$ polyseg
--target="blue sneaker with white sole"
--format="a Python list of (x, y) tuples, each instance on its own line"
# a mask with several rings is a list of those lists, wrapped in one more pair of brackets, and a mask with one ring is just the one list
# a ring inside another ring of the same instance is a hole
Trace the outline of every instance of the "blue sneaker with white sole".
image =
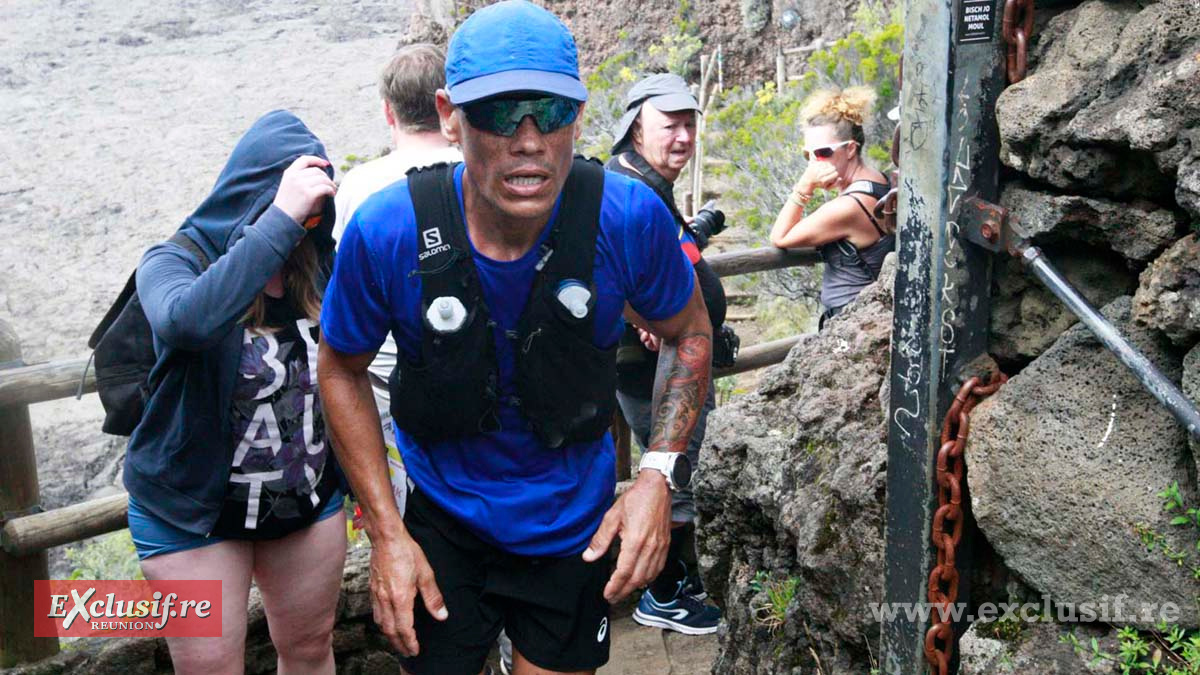
[(671, 630), (690, 635), (702, 635), (716, 632), (720, 622), (721, 614), (718, 608), (705, 604), (693, 597), (678, 591), (673, 599), (667, 602), (659, 602), (648, 588), (643, 594), (633, 615), (634, 620), (639, 624)]

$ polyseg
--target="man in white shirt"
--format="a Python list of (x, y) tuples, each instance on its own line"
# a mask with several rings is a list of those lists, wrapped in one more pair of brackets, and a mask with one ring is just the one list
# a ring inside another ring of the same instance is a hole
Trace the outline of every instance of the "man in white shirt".
[[(332, 237), (339, 240), (355, 210), (374, 193), (403, 178), (410, 168), (461, 160), (461, 152), (442, 137), (435, 101), (437, 90), (445, 87), (445, 56), (443, 50), (432, 44), (420, 43), (400, 48), (382, 72), (379, 85), (384, 115), (391, 133), (393, 150), (387, 154), (351, 169), (341, 181), (335, 198), (336, 216)], [(396, 445), (389, 408), (388, 379), (396, 363), (396, 346), (389, 334), (369, 368), (375, 399), (383, 429), (393, 490), (399, 509), (403, 514), (407, 495), (406, 474)]]
[(404, 177), (411, 167), (461, 160), (461, 153), (446, 141), (441, 134), (435, 103), (436, 90), (444, 86), (444, 52), (436, 46), (426, 42), (401, 47), (381, 73), (379, 87), (384, 115), (392, 137), (392, 151), (381, 157), (352, 168), (341, 181), (335, 198), (336, 218), (333, 234), (338, 240), (353, 213), (370, 195)]

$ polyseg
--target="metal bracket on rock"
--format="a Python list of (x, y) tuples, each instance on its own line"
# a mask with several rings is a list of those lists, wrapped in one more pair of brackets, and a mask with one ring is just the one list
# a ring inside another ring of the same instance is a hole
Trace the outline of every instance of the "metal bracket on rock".
[(1005, 253), (1018, 258), (1028, 245), (1028, 240), (1018, 223), (1007, 208), (976, 197), (969, 197), (963, 201), (958, 221), (969, 242), (995, 253)]

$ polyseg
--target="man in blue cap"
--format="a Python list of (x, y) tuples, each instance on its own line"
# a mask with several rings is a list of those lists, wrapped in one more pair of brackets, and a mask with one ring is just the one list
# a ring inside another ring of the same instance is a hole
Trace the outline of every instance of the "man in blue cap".
[[(609, 658), (609, 603), (648, 583), (663, 566), (669, 540), (671, 491), (688, 487), (691, 468), (683, 451), (706, 398), (710, 374), (711, 328), (691, 265), (680, 249), (673, 219), (660, 199), (647, 186), (572, 157), (587, 93), (579, 79), (576, 48), (569, 30), (553, 15), (524, 0), (508, 0), (477, 11), (454, 33), (447, 55), (447, 87), (436, 95), (442, 134), (462, 147), (464, 163), (420, 170), (369, 198), (354, 214), (343, 236), (322, 312), (321, 391), (338, 455), (361, 505), (372, 547), (371, 588), (375, 620), (401, 653), (407, 672), (455, 675), (478, 674), (501, 627), (512, 638), (516, 673), (591, 673)], [(624, 315), (662, 337), (653, 431), (635, 483), (614, 503), (615, 454), (607, 429), (615, 408), (615, 355)], [(401, 353), (389, 383), (397, 443), (412, 480), (407, 512), (400, 517), (391, 494), (366, 369), (389, 329)], [(618, 534), (622, 542), (614, 571), (606, 553)]]

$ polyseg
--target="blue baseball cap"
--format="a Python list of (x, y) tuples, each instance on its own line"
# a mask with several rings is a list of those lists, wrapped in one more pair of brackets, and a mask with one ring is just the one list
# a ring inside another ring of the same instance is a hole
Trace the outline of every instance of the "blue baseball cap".
[(540, 92), (558, 95), (582, 102), (587, 101), (587, 90), (580, 80), (576, 44), (568, 28), (550, 12), (525, 0), (506, 0), (475, 11), (454, 33), (449, 44), (446, 62), (446, 85), (451, 102), (460, 105), (505, 93), (524, 92)]

